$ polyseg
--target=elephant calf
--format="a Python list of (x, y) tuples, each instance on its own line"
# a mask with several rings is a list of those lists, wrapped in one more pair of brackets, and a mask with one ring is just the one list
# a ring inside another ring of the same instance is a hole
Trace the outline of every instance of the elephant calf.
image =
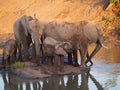
[(7, 41), (6, 40), (5, 46), (3, 48), (3, 64), (5, 68), (7, 63), (10, 65), (13, 58), (13, 61), (17, 60), (16, 59), (17, 47), (16, 40), (12, 39), (11, 39)]
[[(43, 42), (43, 51), (45, 58), (45, 59), (48, 58), (47, 60), (49, 63), (50, 65), (51, 61), (52, 61), (53, 64), (54, 62), (54, 67), (56, 71), (58, 67), (59, 69), (60, 67), (60, 71), (63, 71), (64, 65), (64, 56), (67, 55), (68, 52), (72, 52), (71, 47), (72, 49), (72, 45), (68, 42), (63, 42), (57, 41), (54, 39), (50, 37), (47, 37)], [(53, 62), (52, 60), (52, 56), (54, 59), (54, 60)]]

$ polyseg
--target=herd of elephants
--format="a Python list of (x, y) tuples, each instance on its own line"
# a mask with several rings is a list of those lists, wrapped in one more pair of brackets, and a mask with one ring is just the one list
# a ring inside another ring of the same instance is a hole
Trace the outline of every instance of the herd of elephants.
[[(3, 49), (3, 64), (5, 67), (7, 63), (11, 64), (11, 62), (16, 61), (16, 54), (18, 50), (18, 57), (17, 59), (21, 61), (25, 61), (30, 59), (29, 51), (28, 51), (31, 45), (32, 49), (32, 57), (31, 61), (35, 62), (38, 65), (45, 64), (52, 65), (57, 69), (58, 67), (60, 71), (63, 71), (64, 65), (64, 56), (68, 55), (68, 64), (71, 65), (75, 66), (86, 67), (89, 61), (91, 66), (93, 63), (91, 60), (92, 57), (99, 51), (102, 46), (106, 48), (103, 44), (103, 43), (105, 40), (105, 36), (102, 29), (98, 24), (88, 21), (85, 20), (74, 23), (63, 22), (53, 21), (46, 24), (41, 23), (40, 21), (35, 14), (34, 17), (29, 16), (25, 15), (16, 20), (13, 25), (13, 30), (15, 39), (11, 39), (7, 41), (6, 41), (5, 45)], [(88, 45), (92, 43), (93, 43), (97, 44), (95, 48), (89, 56), (88, 52)], [(77, 50), (79, 50), (81, 58), (81, 63), (79, 66), (78, 61), (78, 59)], [(40, 52), (42, 52), (42, 58), (40, 58), (41, 56)], [(23, 53), (22, 51), (23, 49)]]

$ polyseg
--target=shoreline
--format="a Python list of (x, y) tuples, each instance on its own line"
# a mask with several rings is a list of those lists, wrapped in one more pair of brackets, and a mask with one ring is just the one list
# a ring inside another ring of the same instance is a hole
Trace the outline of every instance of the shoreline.
[(86, 71), (90, 69), (91, 68), (84, 68), (76, 67), (69, 65), (64, 65), (64, 71), (63, 72), (57, 71), (58, 72), (54, 72), (51, 70), (55, 67), (46, 65), (42, 66), (44, 65), (38, 66), (37, 67), (34, 63), (30, 62), (25, 62), (25, 66), (23, 68), (17, 69), (10, 69), (11, 73), (12, 73), (22, 78), (29, 79), (37, 79), (50, 77), (55, 76), (71, 75), (75, 74), (79, 74), (83, 71)]

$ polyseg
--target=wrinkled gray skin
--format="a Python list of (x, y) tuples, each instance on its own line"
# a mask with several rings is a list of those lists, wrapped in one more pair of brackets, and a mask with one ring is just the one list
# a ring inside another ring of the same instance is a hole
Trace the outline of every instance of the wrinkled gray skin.
[[(102, 30), (99, 25), (96, 24), (91, 22), (85, 21), (79, 21), (81, 22), (74, 23), (58, 22), (51, 22), (46, 25), (44, 29), (44, 33), (45, 37), (51, 37), (59, 41), (65, 42), (66, 41), (70, 42), (72, 45), (72, 49), (76, 51), (77, 50), (81, 51), (80, 52), (81, 58), (81, 67), (86, 67), (85, 63), (86, 59), (86, 56), (88, 60), (87, 61), (91, 60), (92, 57), (98, 52), (101, 47), (104, 40), (104, 38)], [(88, 50), (88, 45), (92, 43), (96, 43), (96, 47), (90, 56), (88, 54), (87, 56)]]
[(28, 21), (34, 19), (32, 17), (28, 16), (22, 16), (22, 17), (16, 20), (13, 26), (14, 34), (17, 44), (18, 48), (18, 56), (19, 54), (18, 59), (22, 61), (22, 51), (21, 53), (22, 49), (23, 46), (24, 54), (24, 59), (27, 60), (29, 59), (29, 51), (28, 53), (29, 46), (32, 41), (31, 39), (31, 35), (29, 34), (28, 34), (27, 30), (29, 29), (28, 25)]
[(24, 56), (25, 60), (29, 60), (29, 54), (28, 50), (31, 42), (33, 43), (32, 46), (32, 60), (38, 64), (40, 63), (40, 55), (39, 53), (41, 41), (40, 40), (41, 36), (40, 38), (41, 34), (39, 34), (39, 31), (41, 27), (40, 26), (39, 20), (35, 17), (33, 19), (31, 16), (27, 16), (25, 15), (23, 16), (17, 20), (15, 22), (13, 26), (14, 30), (14, 35), (16, 39), (19, 50), (19, 59), (22, 60), (21, 47), (22, 45), (24, 52)]
[[(46, 37), (44, 41), (43, 42), (43, 51), (45, 58), (45, 60), (47, 60), (49, 65), (53, 63), (54, 61), (54, 68), (56, 72), (58, 67), (59, 68), (60, 66), (60, 71), (63, 71), (64, 65), (64, 56), (67, 55), (68, 52), (72, 52), (71, 48), (72, 50), (72, 45), (68, 42), (63, 42), (57, 41), (54, 39), (50, 37)], [(53, 58), (54, 60), (55, 61), (52, 60)]]
[(7, 63), (10, 65), (12, 61), (15, 62), (16, 60), (17, 46), (16, 41), (13, 39), (11, 39), (7, 41), (6, 42), (3, 48), (3, 64), (5, 68), (6, 66)]

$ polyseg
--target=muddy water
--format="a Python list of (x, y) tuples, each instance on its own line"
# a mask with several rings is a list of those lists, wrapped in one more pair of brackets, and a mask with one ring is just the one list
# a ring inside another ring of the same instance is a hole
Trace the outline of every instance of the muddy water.
[[(94, 65), (91, 67), (90, 71), (85, 72), (84, 70), (81, 74), (75, 75), (71, 75), (59, 76), (55, 76), (50, 78), (46, 78), (37, 80), (27, 79), (21, 79), (19, 75), (19, 77), (14, 75), (9, 72), (11, 71), (0, 70), (0, 90), (119, 90), (120, 88), (120, 46), (116, 46), (108, 45), (109, 49), (104, 49), (102, 48), (98, 54), (93, 58)], [(91, 46), (90, 50), (90, 52), (92, 48)]]

